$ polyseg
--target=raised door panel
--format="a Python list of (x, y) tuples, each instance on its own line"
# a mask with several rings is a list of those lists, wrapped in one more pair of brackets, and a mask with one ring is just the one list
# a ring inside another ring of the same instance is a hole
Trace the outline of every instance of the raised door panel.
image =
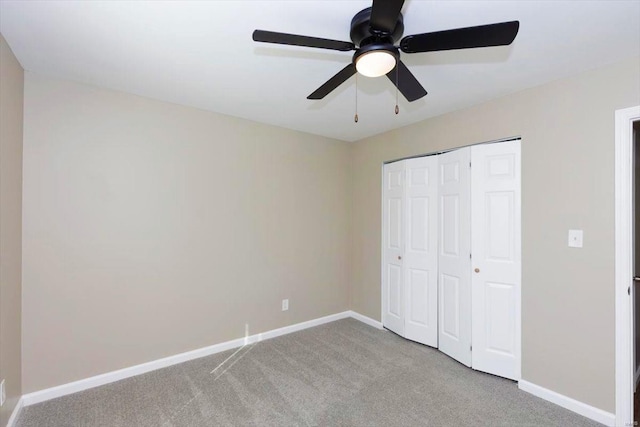
[(446, 274), (441, 274), (442, 303), (443, 307), (442, 326), (441, 325), (442, 333), (448, 338), (456, 341), (460, 341), (460, 282), (459, 277), (450, 276)]
[(485, 218), (486, 238), (484, 244), (484, 256), (486, 260), (493, 262), (513, 263), (515, 254), (514, 240), (514, 228), (515, 224), (514, 211), (514, 202), (515, 195), (513, 191), (497, 191), (485, 193)]
[(419, 327), (429, 327), (429, 317), (430, 313), (429, 304), (429, 272), (423, 270), (409, 269), (407, 276), (407, 293), (409, 304), (405, 321)]
[(407, 242), (408, 250), (415, 253), (425, 252), (428, 251), (428, 247), (430, 236), (428, 224), (430, 220), (429, 207), (430, 202), (428, 197), (412, 197), (407, 200), (408, 209)]
[(389, 197), (386, 203), (386, 209), (388, 221), (387, 240), (387, 249), (397, 251), (401, 251), (402, 240), (402, 198), (398, 197)]
[(484, 300), (486, 316), (483, 327), (486, 338), (485, 349), (489, 352), (501, 355), (511, 356), (515, 356), (515, 292), (514, 285), (501, 283), (484, 282)]
[(441, 196), (441, 215), (442, 221), (441, 246), (441, 256), (457, 259), (460, 255), (460, 229), (461, 225), (460, 210), (460, 194), (450, 194)]
[(388, 264), (387, 274), (388, 291), (387, 295), (388, 305), (388, 312), (387, 314), (401, 320), (402, 312), (402, 303), (401, 299), (402, 293), (402, 273), (401, 268), (396, 265)]

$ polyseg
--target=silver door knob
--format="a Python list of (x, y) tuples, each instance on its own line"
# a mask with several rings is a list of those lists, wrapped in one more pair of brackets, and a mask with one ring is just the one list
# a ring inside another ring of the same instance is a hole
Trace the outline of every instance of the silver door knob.
[(402, 256), (399, 255), (398, 258), (398, 260), (402, 260)]
[(474, 269), (475, 273), (479, 273), (480, 271), (480, 269), (478, 268), (476, 268)]

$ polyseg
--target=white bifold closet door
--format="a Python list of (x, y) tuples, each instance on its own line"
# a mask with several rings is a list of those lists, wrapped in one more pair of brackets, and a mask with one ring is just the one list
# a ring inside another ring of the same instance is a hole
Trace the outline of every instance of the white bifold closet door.
[(520, 379), (520, 318), (521, 261), (520, 140), (508, 142), (472, 146), (471, 151), (472, 175), (471, 183), (472, 205), (471, 230), (472, 250), (472, 334), (473, 338), (472, 365), (474, 369), (513, 379)]
[(521, 259), (520, 140), (455, 149), (447, 153), (395, 162), (384, 166), (383, 199), (383, 260), (382, 283), (383, 326), (409, 339), (433, 346), (462, 363), (475, 369), (511, 379), (520, 379), (520, 337)]
[(429, 156), (392, 163), (384, 166), (384, 178), (383, 217), (385, 233), (383, 239), (383, 322), (384, 326), (404, 337), (436, 348), (438, 344), (437, 269), (438, 265), (437, 250), (437, 168), (438, 162), (436, 156)]
[(439, 260), (439, 311), (439, 349), (443, 352), (467, 366), (471, 366), (471, 266), (470, 259), (471, 249), (470, 220), (470, 148), (466, 147), (438, 155), (439, 161), (438, 181), (439, 187), (439, 246), (438, 250)]

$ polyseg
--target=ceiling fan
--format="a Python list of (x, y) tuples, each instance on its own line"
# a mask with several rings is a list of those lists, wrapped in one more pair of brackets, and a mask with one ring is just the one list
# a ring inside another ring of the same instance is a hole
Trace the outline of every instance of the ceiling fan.
[[(518, 33), (519, 21), (513, 21), (405, 36), (400, 40), (404, 30), (402, 8), (405, 0), (373, 0), (372, 6), (357, 13), (351, 21), (350, 42), (260, 30), (254, 30), (253, 41), (345, 51), (355, 50), (352, 62), (340, 71), (307, 97), (313, 100), (322, 99), (357, 72), (368, 77), (377, 77), (386, 75), (409, 102), (422, 98), (428, 93), (400, 59), (400, 51), (407, 54), (460, 49), (508, 45), (512, 43)], [(399, 46), (394, 45), (399, 39)]]

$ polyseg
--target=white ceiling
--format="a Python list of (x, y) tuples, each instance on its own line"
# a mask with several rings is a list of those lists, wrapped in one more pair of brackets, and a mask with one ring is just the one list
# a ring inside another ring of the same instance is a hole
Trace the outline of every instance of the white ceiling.
[(407, 0), (403, 8), (405, 35), (519, 19), (521, 28), (512, 46), (418, 54), (402, 54), (402, 59), (430, 94), (410, 104), (400, 96), (400, 115), (394, 115), (396, 90), (387, 78), (358, 78), (358, 124), (354, 123), (355, 76), (321, 101), (309, 101), (305, 97), (350, 62), (352, 53), (252, 42), (251, 35), (254, 28), (349, 41), (350, 20), (356, 12), (371, 5), (371, 1), (213, 1), (209, 2), (75, 1), (0, 1), (0, 29), (25, 70), (122, 91), (343, 140), (353, 141), (458, 109), (640, 54), (640, 1), (429, 1)]

